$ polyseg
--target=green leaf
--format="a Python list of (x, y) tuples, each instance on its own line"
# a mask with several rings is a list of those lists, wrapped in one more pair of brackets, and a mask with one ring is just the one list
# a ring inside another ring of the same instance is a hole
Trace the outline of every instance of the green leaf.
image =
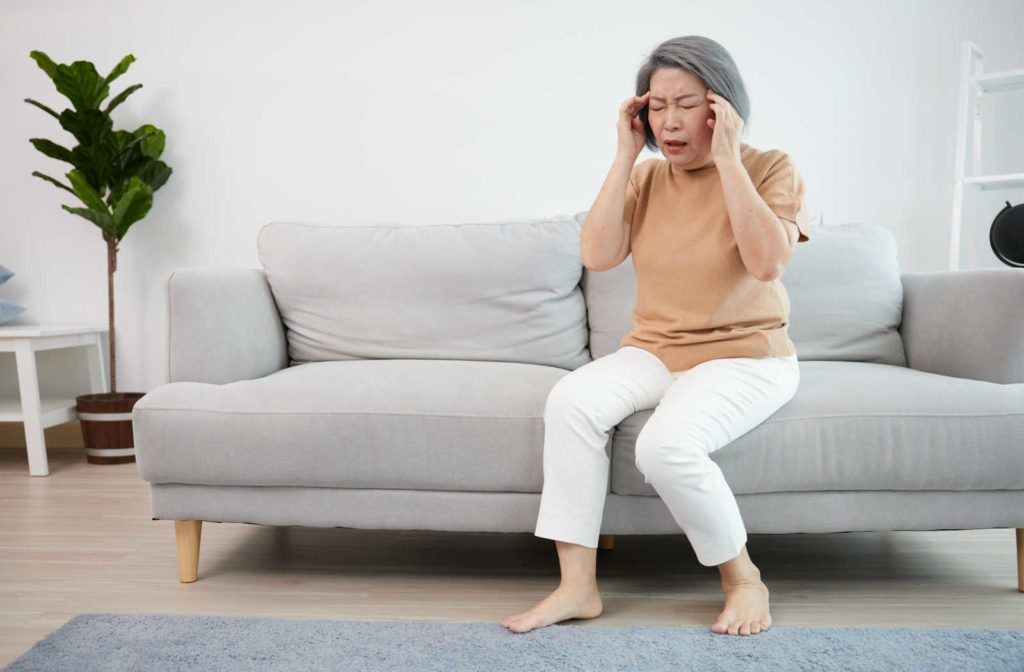
[(132, 177), (128, 187), (114, 205), (114, 210), (112, 220), (116, 233), (115, 237), (119, 240), (125, 235), (129, 227), (135, 222), (144, 218), (151, 208), (153, 199), (153, 190), (138, 177)]
[(108, 185), (115, 167), (114, 160), (116, 149), (109, 143), (95, 145), (79, 145), (72, 149), (72, 164), (81, 172), (97, 192), (103, 189)]
[(113, 185), (135, 174), (129, 170), (130, 163), (135, 159), (136, 161), (140, 155), (136, 152), (125, 150), (135, 137), (131, 132), (124, 130), (120, 130), (114, 132), (108, 136), (107, 140), (114, 153), (114, 166), (110, 176), (110, 182)]
[[(117, 154), (118, 157), (125, 157), (126, 162), (142, 156), (141, 150), (134, 149), (146, 138), (147, 134), (139, 136), (129, 133), (131, 140), (123, 145), (118, 147)], [(119, 141), (120, 139), (124, 136), (119, 136)]]
[(144, 156), (154, 159), (159, 158), (165, 147), (165, 135), (162, 130), (151, 125), (147, 124), (138, 128), (134, 133), (137, 138), (142, 138), (141, 151)]
[(30, 52), (30, 57), (34, 59), (42, 70), (52, 79), (55, 77), (57, 66), (45, 53), (41, 51), (34, 50)]
[(115, 229), (109, 216), (99, 213), (87, 208), (72, 208), (66, 205), (60, 206), (70, 213), (78, 215), (90, 221), (98, 226), (105, 233), (110, 236), (114, 236)]
[(45, 111), (54, 117), (59, 119), (59, 115), (54, 111), (48, 107), (34, 100), (30, 99), (25, 99), (25, 102), (29, 103)]
[(158, 160), (151, 160), (139, 173), (140, 178), (150, 186), (155, 191), (165, 184), (172, 173), (172, 169), (163, 162)]
[(73, 170), (65, 175), (71, 183), (73, 191), (78, 198), (88, 207), (95, 212), (109, 215), (109, 210), (97, 191), (91, 186), (80, 171)]
[(112, 130), (113, 120), (98, 109), (90, 109), (79, 111), (67, 109), (61, 113), (59, 120), (62, 127), (69, 132), (83, 145), (95, 145), (105, 142), (107, 134)]
[(74, 163), (72, 158), (73, 150), (69, 150), (64, 147), (46, 139), (40, 139), (34, 138), (29, 140), (32, 145), (38, 150), (49, 157), (70, 163)]
[(69, 66), (64, 64), (57, 65), (54, 81), (59, 92), (69, 98), (77, 110), (97, 109), (100, 103), (109, 93), (109, 87), (99, 75), (91, 62), (85, 61), (76, 61)]
[(104, 80), (107, 85), (128, 70), (131, 63), (135, 61), (134, 55), (129, 54), (123, 58)]
[(71, 188), (67, 186), (53, 178), (41, 173), (37, 171), (33, 171), (32, 175), (39, 177), (54, 184), (59, 187), (68, 191), (73, 194), (75, 193)]
[(131, 86), (127, 89), (116, 96), (107, 106), (104, 111), (106, 114), (110, 114), (111, 111), (119, 105), (132, 93), (143, 86), (142, 84), (137, 84)]

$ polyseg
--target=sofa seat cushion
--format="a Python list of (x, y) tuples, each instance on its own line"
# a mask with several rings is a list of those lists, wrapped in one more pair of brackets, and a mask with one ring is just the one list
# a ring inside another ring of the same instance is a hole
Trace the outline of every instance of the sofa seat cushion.
[(138, 468), (143, 479), (155, 483), (489, 491), (539, 493), (543, 482), (543, 411), (548, 392), (568, 370), (540, 365), (503, 362), (436, 360), (358, 360), (312, 363), (291, 367), (261, 378), (221, 385), (181, 382), (159, 386), (137, 402), (132, 415)]
[[(801, 381), (796, 396), (760, 425), (711, 454), (735, 494), (805, 491), (857, 490), (1024, 490), (1024, 453), (1019, 442), (1024, 433), (1024, 386), (995, 384), (928, 373), (899, 366), (864, 362), (800, 361)], [(631, 415), (617, 426), (613, 438), (612, 491), (619, 494), (658, 495), (635, 466), (635, 440), (653, 409)]]

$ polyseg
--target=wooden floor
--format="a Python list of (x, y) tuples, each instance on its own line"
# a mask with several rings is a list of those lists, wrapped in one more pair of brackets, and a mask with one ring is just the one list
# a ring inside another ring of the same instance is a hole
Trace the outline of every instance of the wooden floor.
[[(139, 478), (136, 465), (90, 466), (81, 452), (50, 452), (50, 476), (30, 478), (24, 452), (2, 448), (0, 460), (0, 665), (5, 666), (75, 615), (94, 612), (223, 615), (290, 618), (495, 622), (532, 606), (557, 586), (558, 572), (554, 543), (527, 534), (400, 532), (204, 523), (197, 583), (178, 582), (173, 521), (151, 521), (147, 484)], [(868, 626), (1024, 628), (1024, 593), (1017, 591), (1013, 529), (963, 531), (751, 535), (747, 547), (770, 590), (774, 626)], [(636, 624), (710, 626), (723, 605), (717, 569), (701, 567), (683, 536), (617, 536), (614, 551), (599, 551), (598, 578), (606, 612), (596, 620), (570, 622), (603, 626)]]

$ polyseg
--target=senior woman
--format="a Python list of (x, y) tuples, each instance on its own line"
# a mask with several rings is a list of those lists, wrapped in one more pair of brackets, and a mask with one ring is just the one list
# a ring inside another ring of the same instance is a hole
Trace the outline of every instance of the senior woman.
[[(535, 536), (556, 540), (562, 582), (554, 592), (531, 609), (506, 619), (502, 625), (518, 633), (572, 618), (594, 618), (603, 612), (596, 580), (596, 555), (609, 472), (606, 448), (610, 429), (635, 412), (654, 409), (635, 442), (636, 466), (660, 496), (693, 547), (700, 564), (719, 569), (726, 603), (710, 630), (722, 634), (754, 635), (770, 627), (769, 592), (746, 550), (747, 535), (735, 498), (711, 454), (762, 423), (794, 396), (800, 381), (796, 350), (788, 335), (789, 299), (780, 279), (798, 241), (809, 240), (803, 182), (788, 154), (777, 150), (760, 151), (740, 141), (750, 108), (744, 86), (731, 55), (717, 42), (697, 35), (666, 40), (652, 52), (637, 74), (636, 95), (621, 104), (618, 122), (618, 152), (581, 229), (581, 258), (591, 271), (612, 269), (632, 254), (638, 285), (632, 331), (622, 339), (620, 349), (566, 374), (552, 389), (545, 405), (544, 482)], [(665, 156), (633, 165), (645, 145)]]

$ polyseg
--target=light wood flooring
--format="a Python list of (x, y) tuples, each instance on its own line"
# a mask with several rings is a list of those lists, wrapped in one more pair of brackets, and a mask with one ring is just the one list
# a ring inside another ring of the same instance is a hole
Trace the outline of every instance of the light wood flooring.
[[(50, 476), (30, 478), (23, 448), (0, 448), (0, 667), (5, 666), (78, 613), (124, 613), (228, 615), (298, 619), (481, 621), (496, 623), (535, 604), (557, 586), (559, 570), (553, 542), (523, 534), (353, 530), (204, 523), (197, 583), (183, 584), (178, 581), (173, 521), (151, 521), (147, 484), (139, 478), (135, 463), (109, 466), (89, 465), (80, 449), (50, 450)], [(982, 627), (1024, 630), (1024, 593), (1017, 591), (1014, 529), (964, 531), (751, 535), (747, 547), (770, 590), (774, 626), (831, 626)], [(710, 627), (723, 604), (717, 569), (700, 566), (684, 536), (618, 536), (613, 551), (599, 551), (598, 578), (606, 611), (597, 620), (569, 622), (602, 626), (644, 624)]]

